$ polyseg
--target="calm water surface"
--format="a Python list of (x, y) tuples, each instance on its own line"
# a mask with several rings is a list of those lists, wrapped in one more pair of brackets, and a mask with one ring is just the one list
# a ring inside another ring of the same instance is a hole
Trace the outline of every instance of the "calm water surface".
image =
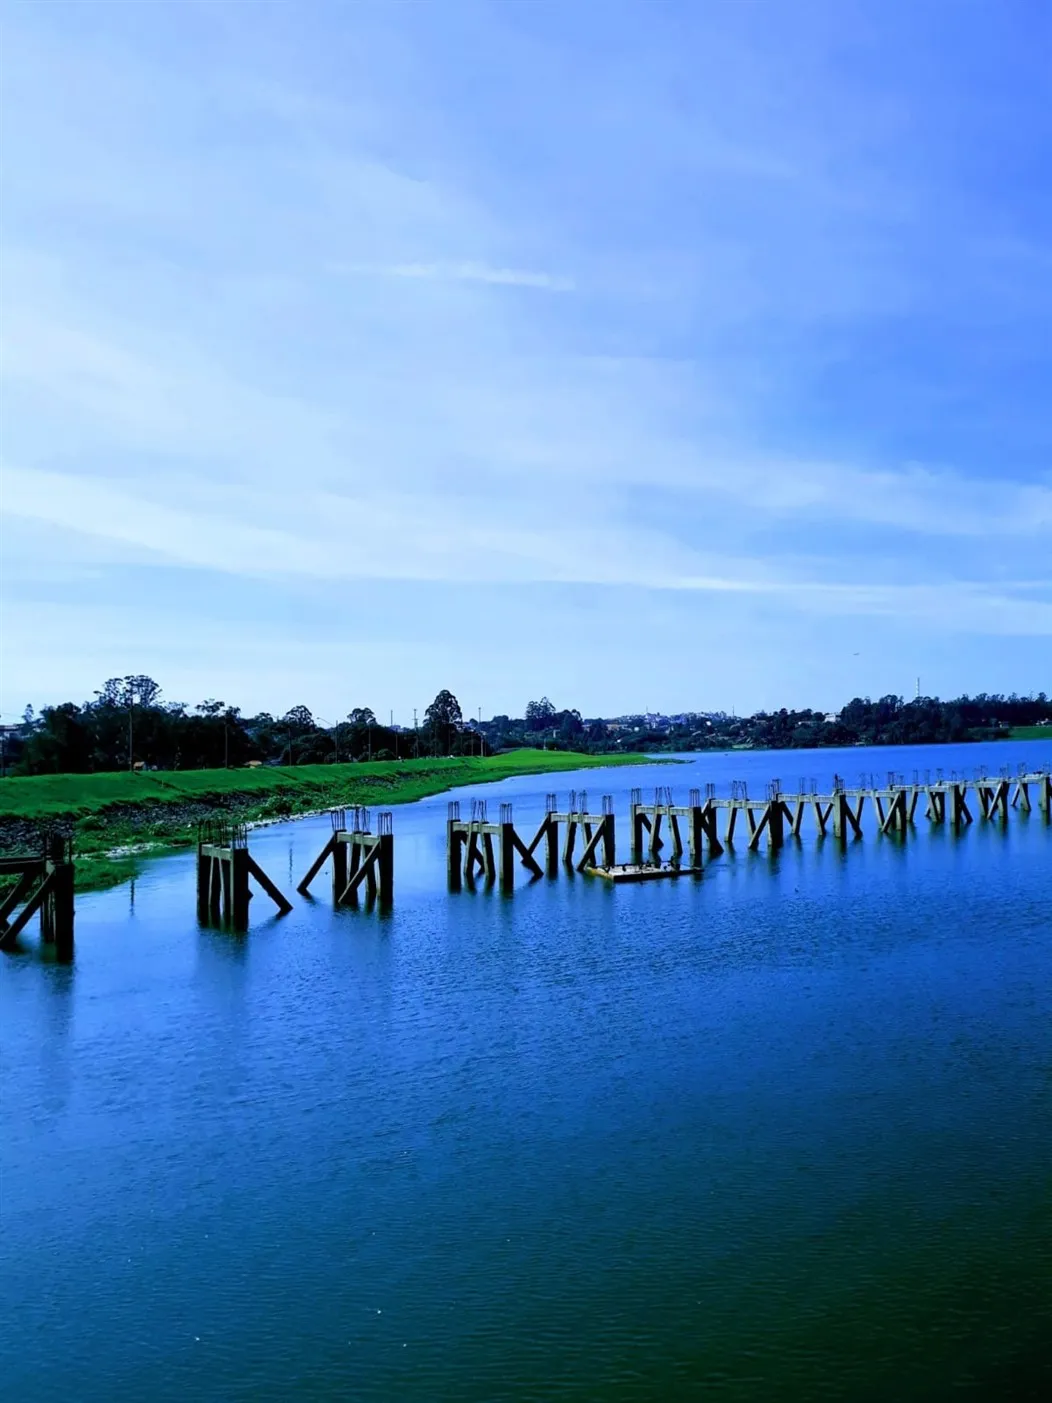
[[(330, 908), (326, 881), (285, 920), (271, 920), (260, 897), (252, 930), (242, 937), (197, 928), (190, 857), (160, 859), (133, 886), (78, 900), (76, 964), (64, 968), (42, 960), (35, 937), (0, 963), (3, 1139), (0, 1377), (11, 1400), (524, 1400), (1052, 1398), (1052, 830), (1038, 812), (954, 834), (920, 822), (907, 839), (878, 837), (868, 813), (864, 840), (843, 846), (811, 832), (776, 856), (737, 849), (709, 866), (703, 881), (614, 888), (580, 876), (520, 885), (513, 897), (444, 890), (444, 796), (396, 811), (396, 905), (390, 917)], [(704, 756), (691, 766), (505, 782), (485, 794), (514, 800), (517, 823), (533, 834), (549, 783), (614, 793), (624, 852), (629, 787), (730, 782), (847, 774), (1047, 761), (1039, 746)], [(253, 853), (289, 893), (329, 833), (325, 818), (255, 833)]]

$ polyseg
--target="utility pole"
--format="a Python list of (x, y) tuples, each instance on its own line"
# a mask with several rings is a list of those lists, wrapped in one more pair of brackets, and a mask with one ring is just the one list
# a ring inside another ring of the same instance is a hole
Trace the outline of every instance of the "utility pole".
[(129, 721), (129, 772), (134, 773), (133, 727), (134, 705), (135, 696), (134, 685), (129, 682), (128, 687)]
[(224, 717), (224, 768), (229, 769), (229, 749), (228, 722), (226, 717)]
[(413, 712), (414, 736), (414, 744), (415, 758), (419, 760), (419, 739), (417, 721), (417, 708), (414, 707)]

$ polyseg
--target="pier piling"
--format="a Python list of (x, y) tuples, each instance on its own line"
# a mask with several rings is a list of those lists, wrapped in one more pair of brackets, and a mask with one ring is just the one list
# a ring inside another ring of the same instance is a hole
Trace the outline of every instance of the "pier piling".
[(373, 833), (371, 813), (366, 807), (356, 806), (349, 813), (343, 807), (330, 810), (331, 836), (297, 887), (304, 896), (328, 859), (332, 858), (332, 896), (334, 905), (356, 904), (362, 887), (370, 904), (379, 898), (380, 906), (388, 906), (393, 900), (394, 854), (393, 816), (389, 810), (377, 813), (377, 831)]
[(61, 960), (72, 959), (74, 942), (74, 869), (72, 839), (52, 832), (44, 834), (40, 853), (0, 858), (0, 875), (15, 876), (15, 884), (0, 903), (0, 948), (13, 948), (19, 935), (39, 912), (42, 943), (54, 948), (56, 957)]
[(203, 924), (227, 923), (235, 930), (246, 930), (249, 924), (250, 878), (254, 880), (277, 907), (279, 916), (292, 911), (292, 905), (252, 857), (248, 849), (247, 829), (244, 824), (222, 820), (209, 820), (199, 825), (197, 856), (197, 908), (199, 921)]

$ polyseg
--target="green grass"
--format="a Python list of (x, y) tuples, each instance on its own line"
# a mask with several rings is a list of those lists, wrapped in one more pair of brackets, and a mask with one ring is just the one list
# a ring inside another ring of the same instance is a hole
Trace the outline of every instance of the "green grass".
[[(194, 842), (195, 827), (184, 806), (195, 805), (191, 813), (200, 816), (200, 809), (235, 810), (238, 817), (249, 821), (284, 818), (334, 806), (376, 806), (412, 802), (452, 788), (494, 782), (515, 776), (654, 762), (654, 756), (620, 754), (596, 756), (522, 749), (494, 756), (248, 769), (137, 773), (68, 774), (9, 778), (0, 782), (0, 829), (6, 819), (41, 825), (60, 820), (74, 823), (78, 890), (112, 887), (134, 875), (146, 857)], [(113, 851), (132, 846), (136, 852)]]
[(1012, 740), (1041, 740), (1052, 742), (1052, 726), (1045, 726), (1036, 725), (1012, 727), (1008, 738)]
[(494, 782), (517, 775), (540, 774), (654, 761), (652, 756), (622, 754), (597, 756), (523, 749), (488, 757), (463, 757), (345, 764), (137, 773), (65, 774), (7, 778), (0, 785), (0, 816), (42, 820), (67, 815), (82, 817), (104, 813), (122, 805), (171, 804), (237, 796), (260, 803), (273, 796), (289, 800), (295, 813), (332, 803), (405, 803), (465, 784)]

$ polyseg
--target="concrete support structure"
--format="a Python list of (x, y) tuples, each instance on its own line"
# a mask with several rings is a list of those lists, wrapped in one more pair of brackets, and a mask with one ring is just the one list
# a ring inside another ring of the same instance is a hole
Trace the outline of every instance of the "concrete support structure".
[[(687, 855), (687, 866), (700, 872), (704, 862), (706, 841), (711, 855), (718, 855), (724, 851), (717, 832), (715, 789), (709, 785), (703, 802), (700, 789), (691, 789), (688, 806), (676, 805), (669, 787), (655, 788), (653, 800), (649, 805), (643, 802), (641, 790), (632, 789), (630, 804), (630, 819), (633, 863), (638, 865), (644, 861), (644, 850), (651, 865), (660, 863), (665, 841), (661, 836), (662, 826), (666, 825), (672, 847), (670, 864), (682, 867), (684, 851)], [(683, 837), (684, 828), (686, 832), (686, 844)]]
[(277, 908), (280, 916), (292, 911), (291, 903), (252, 857), (248, 849), (246, 827), (242, 824), (211, 821), (199, 826), (197, 856), (197, 911), (201, 924), (226, 924), (237, 930), (246, 930), (249, 924), (250, 878), (254, 880)]
[(1006, 775), (996, 781), (983, 778), (976, 783), (976, 791), (978, 795), (982, 817), (988, 821), (1000, 816), (1003, 822), (1008, 820), (1010, 781)]
[[(601, 813), (589, 812), (587, 791), (571, 791), (566, 810), (559, 810), (556, 796), (552, 793), (547, 796), (545, 817), (530, 847), (531, 853), (543, 839), (547, 845), (548, 867), (549, 874), (556, 870), (555, 855), (558, 851), (559, 827), (564, 826), (562, 862), (579, 870), (601, 865), (608, 868), (615, 865), (616, 853), (615, 821), (612, 796), (603, 796)], [(581, 857), (575, 857), (579, 829), (583, 842)]]
[(514, 889), (516, 857), (535, 879), (544, 875), (533, 854), (545, 832), (544, 823), (529, 848), (515, 830), (511, 803), (501, 803), (499, 823), (491, 823), (488, 817), (487, 800), (472, 800), (471, 819), (461, 820), (459, 801), (450, 801), (447, 811), (447, 877), (450, 890), (459, 891), (463, 880), (472, 886), (478, 873), (489, 883), (499, 882), (501, 891), (509, 893)]
[(58, 960), (69, 960), (73, 957), (74, 937), (74, 868), (71, 839), (55, 834), (46, 834), (39, 854), (0, 858), (0, 875), (15, 877), (15, 883), (0, 902), (0, 948), (13, 948), (19, 935), (39, 912), (41, 936), (44, 946), (53, 947)]
[(351, 812), (350, 823), (345, 809), (330, 810), (332, 835), (298, 886), (300, 892), (307, 896), (311, 884), (328, 860), (332, 860), (332, 897), (334, 905), (356, 905), (363, 886), (370, 906), (377, 900), (383, 908), (393, 902), (394, 852), (393, 817), (389, 810), (377, 813), (377, 832), (373, 832), (370, 810), (356, 806)]

